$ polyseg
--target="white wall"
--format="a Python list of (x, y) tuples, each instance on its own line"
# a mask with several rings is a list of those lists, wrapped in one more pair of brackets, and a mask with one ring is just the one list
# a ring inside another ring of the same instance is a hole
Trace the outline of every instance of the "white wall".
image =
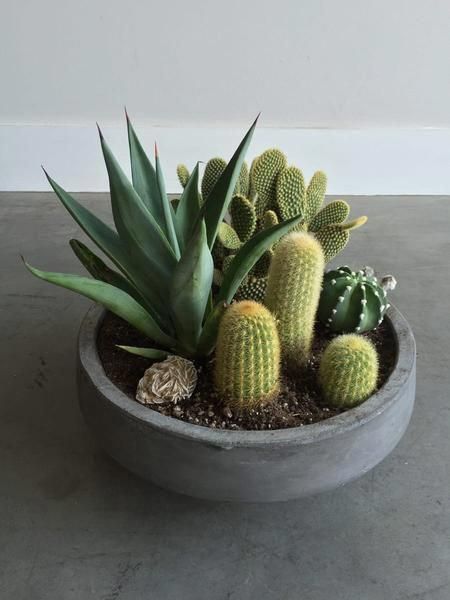
[[(66, 145), (75, 144), (82, 134), (76, 126), (92, 125), (96, 120), (114, 127), (121, 118), (124, 103), (142, 129), (153, 133), (153, 126), (162, 127), (158, 136), (163, 144), (166, 127), (206, 126), (214, 140), (217, 127), (246, 126), (258, 111), (262, 111), (261, 127), (275, 127), (269, 140), (276, 144), (282, 128), (342, 129), (409, 128), (421, 133), (421, 127), (450, 128), (450, 0), (157, 0), (0, 0), (0, 72), (1, 76), (0, 111), (0, 188), (36, 189), (36, 180), (26, 169), (35, 158), (52, 159), (65, 172), (64, 157), (52, 155), (50, 128), (35, 130), (30, 126), (57, 125)], [(79, 179), (71, 187), (90, 190), (104, 185), (83, 178), (83, 146), (80, 147)], [(199, 158), (181, 154), (188, 149), (180, 133), (179, 155), (169, 156), (169, 163)], [(449, 134), (447, 130), (443, 146), (436, 149), (436, 162), (446, 164)], [(8, 150), (18, 145), (19, 138), (22, 144), (22, 168)], [(368, 149), (355, 145), (348, 156), (358, 155)], [(28, 126), (24, 147), (23, 133), (9, 125)], [(218, 136), (216, 153), (222, 153)]]

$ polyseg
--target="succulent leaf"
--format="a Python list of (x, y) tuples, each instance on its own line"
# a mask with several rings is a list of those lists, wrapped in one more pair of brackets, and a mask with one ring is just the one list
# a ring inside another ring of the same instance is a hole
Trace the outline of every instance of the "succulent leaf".
[(79, 293), (94, 301), (99, 302), (116, 315), (124, 319), (137, 329), (158, 343), (171, 347), (175, 346), (175, 341), (160, 329), (156, 322), (147, 311), (130, 296), (122, 290), (102, 281), (74, 275), (42, 271), (24, 263), (32, 274), (41, 279), (59, 286)]
[(199, 165), (197, 163), (185, 186), (181, 197), (178, 204), (175, 216), (175, 225), (181, 251), (186, 247), (192, 235), (194, 226), (198, 217), (200, 209), (200, 197), (198, 189), (199, 175)]

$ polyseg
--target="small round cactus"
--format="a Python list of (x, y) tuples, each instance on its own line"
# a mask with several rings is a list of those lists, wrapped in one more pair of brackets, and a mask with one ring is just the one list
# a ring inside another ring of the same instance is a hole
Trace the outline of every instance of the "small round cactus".
[(337, 337), (329, 343), (322, 356), (319, 371), (319, 382), (326, 400), (331, 405), (335, 407), (349, 408), (358, 405), (369, 397), (375, 389), (378, 377), (378, 356), (374, 345), (367, 339), (362, 336), (354, 334), (346, 334)]
[(388, 308), (386, 289), (377, 282), (377, 278), (369, 271), (365, 270), (354, 272), (347, 265), (335, 270), (330, 271), (325, 274), (318, 312), (318, 319), (331, 331), (337, 333), (348, 333), (353, 332), (360, 333), (372, 330), (381, 323)]
[(274, 318), (265, 306), (253, 301), (243, 301), (234, 303), (225, 311), (220, 324), (216, 348), (215, 377), (216, 386), (222, 397), (235, 409), (245, 411), (259, 406), (267, 402), (277, 394), (279, 387), (280, 349), (278, 335)]

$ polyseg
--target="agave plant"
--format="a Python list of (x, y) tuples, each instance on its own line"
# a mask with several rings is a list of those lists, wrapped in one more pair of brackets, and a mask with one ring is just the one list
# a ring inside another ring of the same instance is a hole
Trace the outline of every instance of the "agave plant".
[(200, 201), (198, 164), (190, 175), (176, 209), (167, 196), (158, 153), (155, 144), (155, 166), (150, 162), (127, 115), (127, 123), (132, 179), (131, 183), (117, 162), (99, 129), (101, 145), (109, 179), (111, 203), (115, 229), (110, 228), (63, 189), (46, 173), (49, 183), (64, 206), (83, 230), (117, 268), (111, 268), (80, 241), (71, 239), (70, 244), (76, 255), (93, 278), (41, 271), (25, 263), (28, 269), (39, 278), (79, 293), (103, 305), (109, 310), (125, 320), (155, 343), (156, 348), (121, 347), (129, 352), (152, 358), (160, 358), (169, 353), (192, 357), (206, 356), (214, 349), (219, 322), (225, 307), (231, 300), (249, 271), (269, 247), (298, 223), (301, 217), (296, 217), (261, 232), (242, 245), (227, 271), (217, 294), (212, 296), (213, 262), (211, 253), (220, 226), (230, 203), (257, 120), (251, 126), (204, 203)]

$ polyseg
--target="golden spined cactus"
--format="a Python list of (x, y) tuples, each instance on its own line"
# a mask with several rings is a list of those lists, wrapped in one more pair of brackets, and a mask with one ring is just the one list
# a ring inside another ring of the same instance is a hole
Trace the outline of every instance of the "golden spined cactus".
[(356, 334), (346, 334), (337, 337), (330, 342), (322, 356), (319, 371), (319, 382), (326, 400), (331, 405), (337, 407), (352, 407), (358, 405), (369, 397), (375, 389), (378, 377), (378, 356), (375, 347), (368, 339)]
[(266, 307), (253, 301), (240, 301), (232, 304), (225, 312), (220, 324), (216, 349), (215, 372), (215, 384), (222, 398), (238, 411), (245, 411), (256, 408), (269, 401), (277, 394), (279, 389), (280, 347), (275, 319)]
[(289, 366), (302, 365), (306, 363), (310, 356), (313, 337), (314, 325), (320, 294), (324, 268), (324, 255), (321, 245), (312, 235), (305, 232), (293, 232), (283, 238), (277, 245), (270, 265), (265, 303), (276, 317), (283, 357)]

